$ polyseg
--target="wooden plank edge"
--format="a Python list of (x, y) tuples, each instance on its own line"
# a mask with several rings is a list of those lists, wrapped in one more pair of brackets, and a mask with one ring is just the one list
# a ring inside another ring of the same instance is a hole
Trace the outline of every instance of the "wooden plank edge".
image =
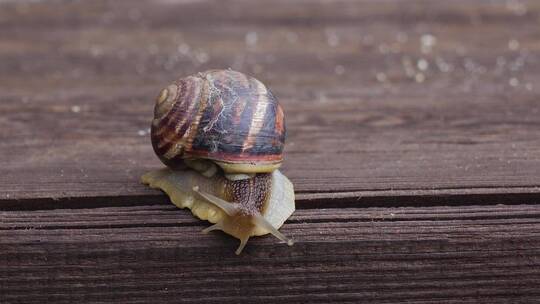
[[(296, 193), (297, 209), (357, 207), (407, 207), (456, 205), (488, 205), (505, 204), (509, 205), (522, 204), (535, 204), (540, 202), (540, 187), (535, 185), (530, 187), (470, 188), (436, 189), (386, 190), (368, 191), (340, 192)], [(58, 198), (42, 197), (19, 199), (0, 199), (0, 210), (26, 210), (66, 208), (70, 209), (124, 206), (131, 206), (169, 204), (168, 197), (155, 190), (155, 194), (139, 195), (105, 196), (73, 196)]]

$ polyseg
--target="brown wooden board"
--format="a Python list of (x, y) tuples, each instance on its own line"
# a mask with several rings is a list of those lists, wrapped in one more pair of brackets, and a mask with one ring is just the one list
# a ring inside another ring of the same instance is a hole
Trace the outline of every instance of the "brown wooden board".
[(289, 134), (283, 170), (292, 180), (299, 194), (313, 193), (331, 198), (337, 193), (380, 191), (413, 194), (417, 191), (467, 192), (472, 189), (479, 193), (499, 188), (538, 194), (540, 183), (540, 42), (540, 4), (536, 1), (507, 2), (503, 1), (453, 1), (449, 2), (401, 1), (276, 2), (270, 8), (246, 1), (186, 1), (127, 1), (57, 2), (4, 2), (0, 4), (0, 195), (2, 202), (55, 198), (90, 197), (154, 197), (160, 194), (139, 184), (139, 175), (161, 165), (150, 148), (148, 133), (154, 99), (160, 88), (178, 77), (212, 68), (233, 68), (258, 77), (274, 91), (285, 108)]
[[(157, 0), (137, 1), (0, 1), (0, 303), (173, 303), (279, 303), (538, 303), (540, 298), (540, 13), (540, 2), (532, 0), (380, 1), (194, 1)], [(148, 132), (154, 99), (161, 88), (176, 78), (212, 68), (230, 68), (258, 77), (269, 86), (284, 106), (289, 134), (282, 171), (295, 183), (298, 209), (280, 230), (297, 241), (291, 248), (270, 237), (252, 238), (241, 256), (233, 255), (238, 241), (220, 232), (204, 235), (199, 232), (210, 225), (173, 206), (164, 195), (139, 183), (140, 174), (162, 166), (152, 152)]]
[(33, 212), (5, 211), (0, 213), (0, 303), (15, 303), (131, 302), (138, 303), (179, 302), (226, 303), (254, 302), (325, 303), (336, 301), (355, 303), (533, 303), (540, 298), (540, 205), (439, 207), (314, 209), (299, 210), (281, 230), (295, 239), (297, 243), (290, 248), (271, 237), (252, 238), (241, 256), (233, 255), (237, 241), (221, 233), (200, 234), (207, 224), (193, 219), (189, 212), (167, 205), (149, 206), (46, 210)]

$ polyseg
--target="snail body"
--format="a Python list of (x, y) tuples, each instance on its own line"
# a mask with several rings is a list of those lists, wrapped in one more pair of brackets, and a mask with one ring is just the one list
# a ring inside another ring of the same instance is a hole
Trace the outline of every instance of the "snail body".
[(240, 253), (250, 237), (270, 233), (291, 246), (293, 242), (277, 230), (295, 210), (293, 185), (278, 169), (283, 159), (282, 154), (286, 135), (283, 112), (276, 98), (260, 81), (241, 73), (229, 70), (212, 70), (180, 79), (161, 91), (156, 101), (151, 130), (152, 145), (157, 156), (168, 167), (144, 174), (141, 181), (151, 187), (160, 189), (167, 193), (174, 204), (181, 208), (189, 207), (194, 215), (215, 224), (202, 231), (222, 230), (242, 241), (236, 253)]
[[(258, 175), (253, 182), (248, 179), (237, 181), (231, 181), (224, 177), (216, 174), (210, 178), (204, 176), (193, 170), (177, 171), (165, 168), (147, 173), (142, 177), (143, 181), (151, 187), (161, 189), (168, 194), (172, 203), (181, 208), (189, 208), (195, 216), (215, 224), (202, 231), (206, 233), (213, 230), (219, 229), (241, 240), (240, 246), (237, 250), (237, 254), (239, 254), (251, 236), (258, 236), (273, 233), (281, 240), (290, 244), (292, 243), (277, 230), (294, 211), (294, 193), (292, 185), (288, 179), (277, 170), (271, 173)], [(247, 193), (259, 198), (252, 201), (246, 201)], [(213, 203), (214, 197), (221, 198), (224, 202)], [(211, 195), (209, 202), (204, 195)], [(239, 185), (242, 190), (234, 191)], [(227, 203), (237, 201), (239, 203)]]

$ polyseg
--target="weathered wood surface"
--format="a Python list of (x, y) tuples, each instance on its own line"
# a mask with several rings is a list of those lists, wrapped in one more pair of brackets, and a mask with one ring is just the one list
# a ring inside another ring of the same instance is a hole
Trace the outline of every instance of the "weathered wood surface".
[(147, 132), (154, 99), (160, 88), (175, 78), (210, 68), (232, 68), (252, 74), (268, 84), (285, 105), (289, 134), (283, 171), (294, 181), (298, 194), (313, 193), (329, 197), (341, 192), (382, 191), (391, 196), (394, 189), (405, 195), (421, 191), (486, 191), (501, 187), (534, 194), (540, 193), (540, 42), (540, 4), (536, 1), (509, 3), (505, 1), (452, 1), (447, 3), (416, 1), (277, 2), (268, 9), (247, 1), (230, 1), (220, 5), (218, 1), (157, 1), (63, 2), (14, 2), (0, 3), (0, 156), (0, 194), (3, 202), (21, 199), (118, 196), (155, 197), (160, 194), (138, 183), (141, 173), (162, 166), (152, 153)]
[[(540, 1), (272, 1), (271, 5), (248, 1), (153, 1), (0, 1), (0, 303), (130, 302), (135, 303), (179, 302), (228, 303), (249, 302), (326, 303), (332, 301), (356, 303), (532, 303), (540, 301), (540, 21)], [(210, 68), (230, 67), (253, 75), (269, 85), (285, 107), (289, 134), (283, 171), (296, 185), (299, 209), (281, 230), (298, 241), (291, 249), (269, 237), (252, 239), (240, 258), (233, 254), (237, 241), (220, 233), (199, 234), (208, 223), (194, 219), (187, 211), (175, 209), (160, 192), (146, 188), (138, 182), (141, 173), (161, 166), (151, 150), (147, 133), (154, 99), (160, 88), (175, 78)]]
[(540, 299), (540, 205), (341, 209), (314, 209), (298, 210), (282, 231), (298, 240), (292, 248), (278, 243), (270, 237), (252, 239), (242, 256), (234, 256), (236, 241), (220, 233), (204, 235), (199, 232), (207, 225), (170, 205), (150, 206), (55, 210), (29, 212), (9, 211), (0, 213), (4, 221), (0, 226), (0, 259), (2, 267), (0, 274), (0, 295), (4, 295), (2, 303), (24, 303), (39, 302), (72, 303), (76, 301), (153, 303), (166, 301), (175, 302), (234, 303), (246, 302), (275, 303), (280, 300), (289, 303), (325, 303), (336, 301), (355, 303), (532, 303)]

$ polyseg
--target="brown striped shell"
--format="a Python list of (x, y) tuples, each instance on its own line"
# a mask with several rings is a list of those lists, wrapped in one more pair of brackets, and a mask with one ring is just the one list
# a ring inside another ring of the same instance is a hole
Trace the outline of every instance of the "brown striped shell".
[(271, 172), (280, 166), (286, 133), (283, 111), (274, 95), (257, 79), (232, 70), (211, 70), (179, 79), (161, 91), (156, 101), (151, 130), (151, 137), (154, 150), (163, 163), (173, 168), (182, 164), (184, 159), (209, 159), (219, 165), (226, 173), (254, 173)]

